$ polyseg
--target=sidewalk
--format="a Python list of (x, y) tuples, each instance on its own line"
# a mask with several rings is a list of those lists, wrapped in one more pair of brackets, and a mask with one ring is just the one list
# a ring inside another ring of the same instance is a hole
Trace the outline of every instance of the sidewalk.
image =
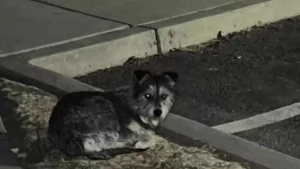
[(157, 0), (150, 1), (144, 0), (126, 0), (121, 2), (117, 0), (113, 0), (108, 2), (103, 0), (94, 1), (90, 0), (77, 2), (68, 0), (61, 1), (45, 0), (10, 0), (10, 1), (0, 1), (0, 18), (2, 30), (0, 33), (0, 38), (6, 43), (0, 43), (0, 55), (28, 50), (36, 48), (41, 48), (42, 46), (55, 45), (68, 42), (117, 30), (129, 28), (131, 26), (145, 25), (156, 22), (209, 9), (231, 3), (242, 1), (243, 0), (206, 0), (200, 1), (196, 0), (192, 0), (188, 2), (181, 0), (174, 1), (170, 0), (161, 1)]

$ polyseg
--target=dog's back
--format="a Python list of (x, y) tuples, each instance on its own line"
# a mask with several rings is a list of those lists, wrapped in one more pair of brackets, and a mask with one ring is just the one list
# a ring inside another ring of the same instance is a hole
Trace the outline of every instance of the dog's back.
[[(119, 118), (116, 113), (114, 104), (118, 104), (119, 109), (122, 109), (122, 105), (115, 99), (113, 103), (108, 97), (113, 97), (113, 93), (87, 92), (77, 92), (75, 93), (68, 94), (60, 100), (53, 110), (53, 112), (49, 121), (49, 126), (48, 131), (50, 140), (60, 149), (66, 153), (70, 155), (81, 155), (84, 153), (88, 146), (83, 144), (88, 138), (97, 137), (100, 135), (96, 133), (104, 132), (103, 137), (106, 137), (106, 139), (97, 138), (100, 142), (104, 140), (110, 140), (112, 141), (118, 139), (118, 133), (121, 127), (119, 123)], [(103, 142), (103, 147), (109, 147), (108, 143)], [(90, 147), (91, 149), (100, 149), (96, 147)], [(90, 146), (95, 146), (91, 141)]]

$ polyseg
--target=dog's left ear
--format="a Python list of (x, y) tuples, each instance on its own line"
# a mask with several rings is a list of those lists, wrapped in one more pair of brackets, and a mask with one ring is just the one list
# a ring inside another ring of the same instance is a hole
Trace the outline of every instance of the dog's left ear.
[(174, 83), (174, 84), (177, 83), (178, 79), (178, 73), (170, 71), (168, 72), (164, 72), (163, 75), (171, 79)]
[(145, 80), (151, 73), (147, 70), (135, 70), (133, 74), (134, 75), (133, 80), (134, 80), (134, 84), (138, 84)]

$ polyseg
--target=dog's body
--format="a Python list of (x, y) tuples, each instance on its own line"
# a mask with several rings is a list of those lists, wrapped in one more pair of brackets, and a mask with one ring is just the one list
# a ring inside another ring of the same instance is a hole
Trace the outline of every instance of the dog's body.
[(154, 145), (154, 129), (163, 121), (169, 112), (173, 104), (174, 98), (174, 87), (177, 78), (177, 74), (173, 72), (167, 72), (156, 75), (152, 75), (146, 71), (135, 71), (135, 76), (134, 87), (116, 91), (100, 92), (79, 92), (68, 94), (59, 101), (55, 107), (50, 118), (48, 132), (50, 141), (59, 149), (65, 153), (72, 156), (86, 156), (90, 158), (105, 159), (111, 158), (119, 154), (129, 153), (138, 151), (142, 151)]

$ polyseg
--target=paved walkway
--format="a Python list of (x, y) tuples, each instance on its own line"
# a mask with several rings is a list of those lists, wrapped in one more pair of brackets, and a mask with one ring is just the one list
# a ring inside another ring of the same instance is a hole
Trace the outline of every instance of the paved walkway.
[(185, 0), (168, 0), (164, 1), (156, 0), (151, 1), (143, 0), (125, 0), (121, 1), (117, 0), (108, 1), (102, 0), (93, 0), (79, 1), (65, 0), (61, 1), (43, 0), (39, 1), (33, 0), (5, 0), (0, 2), (0, 15), (1, 27), (0, 38), (4, 43), (0, 43), (0, 55), (5, 55), (11, 53), (25, 51), (36, 48), (40, 48), (61, 43), (66, 43), (73, 40), (83, 39), (87, 37), (127, 28), (133, 25), (141, 25), (191, 13), (217, 7), (226, 4), (241, 1), (243, 0), (192, 0), (187, 3)]

